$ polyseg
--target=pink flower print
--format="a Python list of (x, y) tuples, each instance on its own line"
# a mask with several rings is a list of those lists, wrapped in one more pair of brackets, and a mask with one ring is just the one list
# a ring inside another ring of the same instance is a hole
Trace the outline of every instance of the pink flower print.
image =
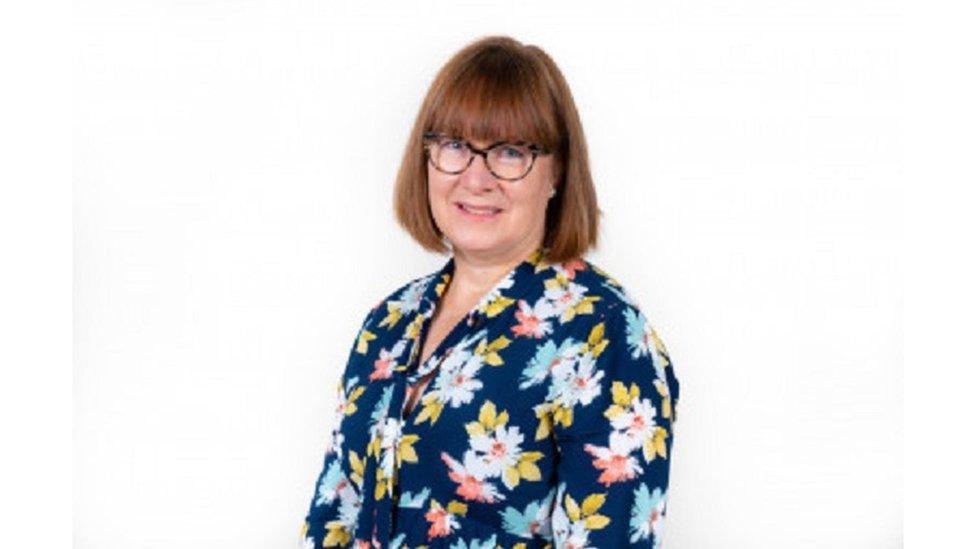
[(584, 450), (596, 458), (592, 462), (595, 468), (602, 472), (596, 481), (607, 486), (616, 482), (621, 482), (633, 479), (639, 473), (643, 471), (635, 458), (630, 456), (628, 448), (614, 448), (613, 440), (610, 448), (597, 446), (589, 443), (584, 445)]

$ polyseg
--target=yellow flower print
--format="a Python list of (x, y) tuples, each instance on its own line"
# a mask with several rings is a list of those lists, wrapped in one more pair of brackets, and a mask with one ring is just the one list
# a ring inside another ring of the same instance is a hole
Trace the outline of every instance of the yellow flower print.
[[(405, 338), (410, 339), (416, 339), (419, 335), (421, 327), (426, 318), (423, 313), (417, 313), (411, 322), (405, 329)], [(418, 350), (415, 345), (414, 356)]]
[(398, 303), (394, 302), (387, 302), (387, 314), (381, 322), (380, 321), (379, 327), (387, 327), (391, 328), (395, 326), (403, 316), (403, 312), (400, 308)]
[(348, 454), (350, 466), (352, 473), (349, 478), (357, 487), (362, 487), (365, 469), (365, 463), (354, 450), (350, 450)]
[(483, 356), (483, 362), (492, 366), (499, 366), (505, 363), (497, 352), (509, 346), (512, 341), (502, 334), (490, 343), (487, 343), (487, 339), (482, 339), (475, 349), (475, 353)]
[(564, 499), (566, 514), (572, 522), (577, 522), (582, 520), (586, 529), (591, 530), (602, 529), (610, 523), (610, 518), (597, 512), (604, 503), (607, 495), (600, 493), (594, 493), (587, 496), (583, 501), (581, 506), (567, 493)]
[(415, 434), (409, 434), (407, 435), (403, 435), (398, 445), (396, 457), (398, 468), (403, 462), (416, 463), (418, 459), (415, 449), (413, 448), (413, 444), (421, 438)]
[(553, 424), (553, 420), (552, 409), (555, 407), (550, 403), (546, 403), (534, 407), (535, 414), (538, 421), (535, 437), (536, 441), (541, 440), (549, 436), (552, 430)]
[(557, 272), (555, 276), (544, 281), (545, 296), (552, 304), (554, 312), (559, 316), (560, 323), (568, 323), (580, 314), (591, 314), (595, 311), (593, 305), (603, 298), (595, 295), (586, 295), (587, 288), (575, 283), (562, 272)]
[(604, 337), (605, 329), (605, 322), (600, 322), (592, 328), (589, 334), (585, 345), (580, 348), (580, 354), (588, 352), (595, 358), (600, 356), (609, 343), (609, 339)]
[(441, 506), (435, 499), (431, 498), (430, 503), (430, 509), (423, 515), (430, 525), (427, 532), (427, 539), (432, 540), (438, 537), (446, 537), (461, 526), (455, 516), (464, 516), (467, 512), (467, 504), (453, 500), (448, 504), (446, 508)]
[(421, 402), (422, 409), (416, 418), (414, 424), (418, 425), (428, 420), (433, 424), (437, 421), (445, 406), (445, 401), (441, 400), (437, 394), (429, 392), (422, 397)]
[(665, 418), (672, 418), (672, 410), (670, 393), (665, 381), (656, 378), (653, 383), (658, 392), (662, 398), (662, 408), (661, 415)]
[(654, 419), (656, 410), (648, 399), (640, 400), (640, 389), (636, 383), (631, 383), (629, 390), (619, 381), (614, 381), (611, 386), (611, 394), (614, 402), (604, 411), (604, 416), (608, 418), (615, 429), (622, 434), (626, 435), (628, 439), (640, 444), (645, 461), (649, 462), (658, 457), (667, 458), (666, 439), (669, 433), (664, 427), (655, 424)]
[(352, 533), (348, 530), (343, 522), (339, 520), (328, 521), (326, 525), (327, 533), (323, 540), (323, 547), (346, 547), (350, 542), (352, 538)]
[(360, 354), (367, 354), (368, 350), (368, 346), (369, 342), (377, 338), (377, 335), (367, 329), (363, 328), (360, 332), (356, 345), (356, 352)]
[(351, 415), (358, 409), (355, 402), (365, 391), (365, 386), (360, 385), (353, 389), (345, 400), (344, 413), (347, 416)]
[(513, 304), (515, 300), (504, 295), (500, 295), (489, 302), (484, 308), (484, 312), (488, 318), (492, 318), (502, 312), (508, 307)]
[(484, 435), (495, 430), (496, 427), (505, 425), (509, 417), (507, 411), (503, 411), (499, 414), (496, 413), (496, 405), (488, 399), (481, 407), (479, 411), (478, 421), (466, 424), (466, 429), (471, 436)]
[(667, 430), (660, 426), (656, 426), (652, 437), (645, 439), (643, 446), (643, 454), (646, 461), (651, 461), (659, 456), (665, 459), (667, 458), (667, 451), (665, 441), (668, 435)]
[(435, 287), (435, 291), (438, 297), (442, 296), (449, 283), (451, 279), (451, 273), (444, 273), (441, 280)]

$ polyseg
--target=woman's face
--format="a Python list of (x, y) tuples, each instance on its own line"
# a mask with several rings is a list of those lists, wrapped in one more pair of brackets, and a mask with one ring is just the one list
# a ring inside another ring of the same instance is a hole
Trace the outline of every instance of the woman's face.
[[(429, 201), (436, 224), (451, 243), (455, 251), (466, 255), (507, 257), (516, 250), (528, 250), (542, 242), (545, 228), (545, 215), (553, 184), (553, 155), (542, 155), (537, 157), (533, 166), (525, 177), (516, 181), (496, 179), (486, 166), (484, 157), (476, 154), (468, 168), (460, 174), (452, 175), (443, 173), (427, 162)], [(501, 211), (491, 214), (465, 211), (461, 204), (474, 208), (493, 208)], [(469, 140), (474, 147), (483, 148), (491, 144), (485, 141)]]

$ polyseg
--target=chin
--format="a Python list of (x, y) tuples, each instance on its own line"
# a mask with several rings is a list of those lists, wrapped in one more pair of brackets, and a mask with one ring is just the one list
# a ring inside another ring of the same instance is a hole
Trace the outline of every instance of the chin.
[(460, 249), (467, 251), (478, 251), (480, 252), (501, 249), (505, 247), (505, 242), (499, 239), (494, 235), (462, 235), (453, 238), (449, 236), (448, 238), (455, 250)]

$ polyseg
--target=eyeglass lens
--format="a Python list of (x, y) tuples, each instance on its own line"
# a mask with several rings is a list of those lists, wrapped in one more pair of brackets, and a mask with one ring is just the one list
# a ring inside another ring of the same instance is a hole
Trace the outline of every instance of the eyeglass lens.
[[(527, 146), (504, 143), (491, 148), (487, 153), (488, 168), (497, 176), (508, 179), (514, 179), (522, 177), (528, 172), (533, 160), (532, 151)], [(462, 140), (448, 138), (440, 138), (434, 141), (430, 149), (432, 159), (436, 167), (445, 172), (460, 172), (467, 168), (474, 154)]]

